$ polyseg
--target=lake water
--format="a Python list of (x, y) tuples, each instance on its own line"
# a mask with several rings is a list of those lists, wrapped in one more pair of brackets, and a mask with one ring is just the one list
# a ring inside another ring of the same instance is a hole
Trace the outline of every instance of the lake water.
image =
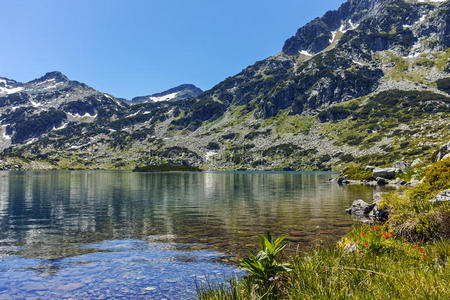
[(342, 187), (327, 181), (335, 175), (328, 173), (268, 172), (142, 173), (120, 172), (59, 172), (0, 172), (0, 299), (22, 299), (26, 297), (42, 299), (55, 298), (129, 298), (176, 299), (195, 298), (195, 284), (237, 276), (241, 273), (234, 263), (239, 257), (256, 248), (258, 235), (270, 230), (275, 235), (284, 234), (290, 242), (288, 253), (304, 250), (317, 243), (331, 243), (347, 232), (353, 222), (343, 211), (356, 199), (371, 200), (374, 191), (371, 187), (355, 186)]

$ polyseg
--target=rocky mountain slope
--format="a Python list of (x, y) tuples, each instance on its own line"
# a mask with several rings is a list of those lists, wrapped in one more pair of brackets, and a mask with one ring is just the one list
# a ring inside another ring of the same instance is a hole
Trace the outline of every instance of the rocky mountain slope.
[[(449, 138), (450, 115), (450, 1), (354, 0), (349, 0), (339, 8), (309, 22), (286, 41), (280, 53), (258, 62), (196, 97), (177, 101), (151, 101), (132, 105), (96, 91), (80, 83), (69, 80), (59, 73), (51, 73), (38, 80), (23, 84), (4, 79), (0, 81), (1, 143), (3, 166), (23, 168), (71, 168), (132, 169), (139, 166), (167, 163), (189, 165), (210, 169), (321, 169), (340, 168), (354, 161), (386, 166), (396, 160), (431, 159), (436, 146)], [(152, 97), (162, 97), (175, 93), (170, 93)]]

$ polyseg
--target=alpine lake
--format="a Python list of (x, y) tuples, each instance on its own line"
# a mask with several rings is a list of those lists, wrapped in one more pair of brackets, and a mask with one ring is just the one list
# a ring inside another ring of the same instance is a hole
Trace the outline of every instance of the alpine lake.
[(284, 255), (293, 254), (319, 244), (334, 243), (349, 230), (354, 221), (344, 210), (356, 199), (371, 200), (375, 189), (367, 186), (339, 186), (328, 181), (337, 174), (326, 172), (194, 172), (148, 173), (89, 171), (4, 172), (0, 176), (0, 299), (90, 299), (117, 298), (140, 299), (190, 299), (196, 297), (196, 286), (243, 275), (236, 265), (240, 258), (258, 249), (258, 236), (269, 230), (275, 236), (284, 234), (289, 242)]

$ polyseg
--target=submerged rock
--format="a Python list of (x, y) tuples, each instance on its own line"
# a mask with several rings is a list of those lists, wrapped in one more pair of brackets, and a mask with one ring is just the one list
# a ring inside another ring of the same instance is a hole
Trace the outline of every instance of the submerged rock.
[(348, 181), (346, 176), (342, 176), (344, 177), (340, 177), (337, 179), (337, 183), (340, 185), (347, 184), (350, 182)]

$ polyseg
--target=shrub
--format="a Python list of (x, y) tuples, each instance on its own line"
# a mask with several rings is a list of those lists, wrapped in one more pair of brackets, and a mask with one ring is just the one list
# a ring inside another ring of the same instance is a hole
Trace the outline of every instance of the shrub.
[(436, 195), (439, 191), (444, 190), (450, 188), (450, 157), (435, 163), (425, 171), (425, 177), (423, 182), (419, 185), (412, 191), (410, 196), (412, 200), (416, 201), (420, 201), (427, 200), (431, 198)]
[(354, 165), (356, 166), (351, 166), (346, 169), (343, 173), (343, 175), (347, 176), (347, 179), (354, 180), (360, 180), (365, 181), (374, 179), (373, 178), (373, 173), (370, 171), (366, 171), (364, 167), (361, 165)]
[(246, 276), (247, 281), (254, 285), (256, 291), (262, 295), (273, 294), (277, 293), (276, 288), (278, 279), (277, 274), (291, 271), (290, 265), (286, 263), (281, 263), (278, 258), (280, 253), (288, 243), (283, 241), (285, 238), (281, 236), (274, 240), (268, 231), (265, 236), (259, 236), (259, 242), (261, 249), (257, 255), (250, 253), (249, 257), (242, 259), (240, 266), (250, 274)]

